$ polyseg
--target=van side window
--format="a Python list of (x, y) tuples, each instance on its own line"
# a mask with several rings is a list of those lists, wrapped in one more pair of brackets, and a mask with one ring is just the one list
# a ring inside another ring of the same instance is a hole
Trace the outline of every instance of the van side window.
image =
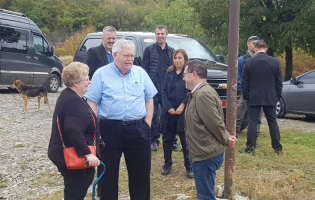
[(34, 47), (36, 52), (39, 52), (47, 54), (49, 51), (49, 46), (45, 40), (40, 36), (36, 35), (33, 35), (34, 43)]
[(0, 26), (0, 31), (1, 51), (8, 52), (18, 53), (27, 54), (28, 52), (28, 32), (26, 31), (16, 29), (7, 27)]

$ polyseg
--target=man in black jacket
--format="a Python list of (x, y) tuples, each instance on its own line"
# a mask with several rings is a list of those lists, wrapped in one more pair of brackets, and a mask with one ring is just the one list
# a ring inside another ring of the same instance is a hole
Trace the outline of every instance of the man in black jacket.
[(249, 125), (247, 135), (247, 140), (246, 149), (240, 149), (239, 153), (248, 153), (254, 155), (255, 151), (257, 135), (257, 125), (259, 121), (259, 114), (262, 107), (268, 123), (273, 149), (278, 155), (282, 153), (282, 146), (280, 143), (280, 134), (278, 125), (276, 119), (276, 105), (282, 94), (282, 75), (279, 60), (266, 54), (267, 46), (264, 41), (260, 40), (255, 45), (255, 50), (256, 56), (245, 61), (242, 77), (242, 90), (244, 99), (247, 101), (248, 107), (248, 113)]
[(107, 26), (103, 28), (102, 44), (96, 47), (90, 48), (87, 53), (84, 63), (88, 65), (89, 67), (89, 76), (90, 80), (91, 80), (94, 73), (97, 69), (110, 63), (113, 62), (112, 49), (113, 46), (116, 40), (116, 29), (110, 26)]
[[(151, 150), (156, 151), (158, 150), (160, 134), (158, 128), (158, 120), (159, 104), (162, 108), (162, 99), (161, 95), (162, 87), (166, 74), (168, 67), (172, 65), (172, 54), (174, 50), (173, 48), (169, 46), (166, 42), (167, 34), (168, 34), (167, 27), (163, 25), (156, 26), (155, 33), (157, 42), (145, 48), (143, 55), (142, 67), (148, 74), (155, 86), (158, 92), (154, 97), (154, 111), (151, 129)], [(175, 147), (179, 147), (175, 140)]]

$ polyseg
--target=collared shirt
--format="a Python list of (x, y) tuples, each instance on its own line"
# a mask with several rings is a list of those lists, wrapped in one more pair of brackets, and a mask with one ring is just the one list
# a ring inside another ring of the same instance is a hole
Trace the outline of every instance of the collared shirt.
[(202, 82), (201, 82), (196, 86), (195, 87), (191, 92), (192, 94), (200, 85), (200, 84), (204, 83)]
[[(242, 74), (244, 63), (244, 57), (242, 56), (241, 55), (238, 59), (238, 71), (237, 90), (239, 92), (241, 92), (242, 78)], [(252, 56), (249, 52), (248, 50), (247, 52), (247, 56), (248, 55), (250, 59)]]
[(98, 117), (114, 120), (122, 120), (126, 121), (133, 120), (138, 120), (146, 116), (145, 101), (154, 97), (157, 91), (154, 85), (146, 72), (140, 67), (136, 66), (132, 66), (131, 70), (124, 76), (119, 71), (113, 62), (97, 70), (93, 76), (88, 92), (84, 96), (97, 104)]
[(112, 63), (113, 61), (113, 57), (112, 52), (107, 52), (106, 50), (107, 60), (108, 58), (108, 63)]

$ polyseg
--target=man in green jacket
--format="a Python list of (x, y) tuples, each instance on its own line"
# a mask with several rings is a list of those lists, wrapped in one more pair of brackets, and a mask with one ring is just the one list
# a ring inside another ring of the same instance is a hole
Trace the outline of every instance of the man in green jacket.
[(184, 75), (184, 79), (186, 83), (186, 87), (191, 91), (185, 113), (185, 134), (187, 139), (187, 143), (190, 155), (190, 160), (194, 174), (198, 200), (215, 200), (214, 188), (216, 172), (222, 165), (224, 158), (223, 154), (227, 147), (233, 148), (237, 139), (229, 134), (226, 130), (224, 122), (224, 116), (222, 107), (222, 103), (217, 93), (207, 82), (207, 69), (203, 62), (198, 60), (194, 60), (188, 62), (185, 66)]

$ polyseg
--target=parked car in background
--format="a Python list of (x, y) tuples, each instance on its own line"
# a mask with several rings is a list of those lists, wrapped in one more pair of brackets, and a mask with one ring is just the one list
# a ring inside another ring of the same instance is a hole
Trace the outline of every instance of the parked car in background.
[(315, 69), (305, 73), (297, 77), (283, 83), (283, 88), (282, 95), (281, 99), (277, 103), (276, 111), (277, 117), (282, 118), (288, 113), (292, 113), (304, 115), (309, 118), (315, 118)]
[(45, 36), (34, 22), (25, 15), (21, 13), (13, 12), (8, 10), (0, 9), (0, 86), (2, 88), (7, 88), (11, 86), (15, 80), (19, 80), (28, 85), (44, 85), (49, 92), (57, 92), (62, 83), (61, 80), (61, 75), (63, 67), (63, 64), (55, 54), (54, 48), (49, 45)]

